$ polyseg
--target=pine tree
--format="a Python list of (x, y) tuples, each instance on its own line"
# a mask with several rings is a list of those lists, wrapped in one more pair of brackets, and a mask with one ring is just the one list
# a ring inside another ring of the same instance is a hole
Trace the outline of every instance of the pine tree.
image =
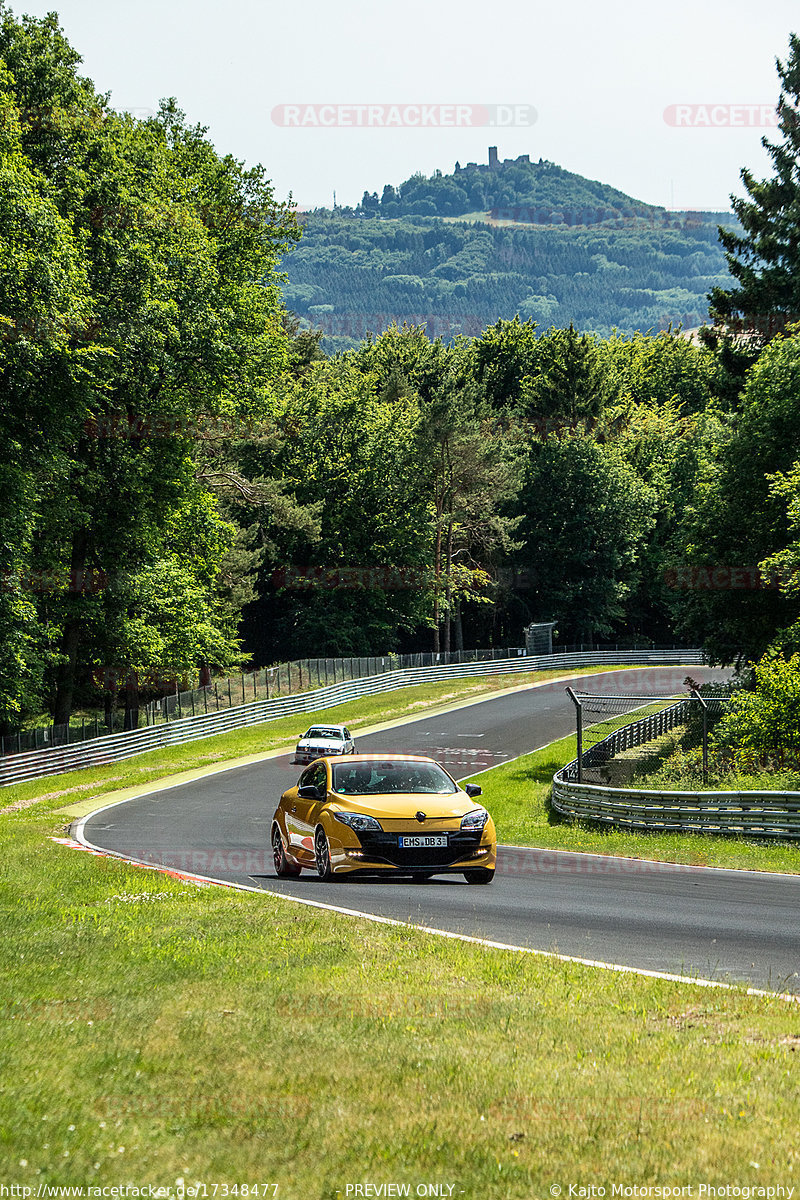
[(731, 275), (738, 285), (729, 289), (715, 287), (709, 295), (711, 316), (718, 332), (747, 333), (755, 343), (766, 342), (790, 321), (800, 319), (800, 37), (791, 33), (789, 55), (785, 63), (776, 60), (781, 89), (777, 110), (781, 141), (774, 145), (765, 136), (761, 141), (775, 165), (775, 177), (758, 182), (747, 168), (742, 169), (741, 178), (750, 199), (731, 197), (733, 210), (744, 232), (739, 233), (720, 227), (719, 232)]

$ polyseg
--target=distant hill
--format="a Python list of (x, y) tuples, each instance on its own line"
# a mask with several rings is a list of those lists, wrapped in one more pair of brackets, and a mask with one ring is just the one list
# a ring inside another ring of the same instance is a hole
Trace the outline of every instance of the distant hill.
[(407, 216), (455, 216), (496, 209), (524, 208), (544, 216), (549, 212), (565, 209), (573, 225), (583, 217), (585, 223), (597, 223), (600, 214), (639, 213), (643, 216), (660, 210), (636, 200), (605, 184), (587, 179), (546, 160), (530, 161), (529, 156), (523, 155), (514, 160), (498, 160), (495, 147), (490, 147), (488, 164), (468, 163), (463, 169), (458, 162), (451, 176), (438, 171), (430, 177), (417, 173), (396, 188), (386, 183), (381, 194), (365, 192), (355, 213), (393, 218)]
[(285, 303), (311, 326), (324, 329), (328, 351), (351, 347), (369, 331), (378, 332), (394, 320), (426, 324), (430, 336), (476, 335), (500, 317), (532, 318), (544, 327), (570, 324), (601, 334), (702, 324), (707, 312), (706, 292), (729, 278), (716, 226), (736, 226), (732, 214), (675, 212), (642, 203), (619, 191), (544, 161), (498, 160), (490, 148), (490, 163), (456, 168), (453, 174), (415, 175), (397, 188), (387, 184), (380, 195), (366, 192), (358, 208), (321, 209), (304, 215), (304, 238), (283, 262), (289, 278)]

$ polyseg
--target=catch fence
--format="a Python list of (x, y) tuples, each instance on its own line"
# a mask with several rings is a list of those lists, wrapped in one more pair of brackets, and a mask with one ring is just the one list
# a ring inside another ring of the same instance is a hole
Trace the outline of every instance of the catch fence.
[[(552, 805), (562, 815), (603, 825), (631, 829), (741, 835), (771, 839), (800, 839), (800, 792), (766, 791), (666, 791), (630, 786), (609, 786), (609, 777), (621, 783), (620, 763), (629, 765), (633, 776), (640, 772), (644, 759), (653, 753), (654, 743), (676, 728), (696, 724), (695, 739), (703, 750), (704, 778), (707, 782), (708, 730), (723, 712), (727, 697), (695, 694), (677, 700), (673, 697), (643, 702), (641, 698), (599, 696), (568, 690), (576, 707), (578, 756), (553, 776)], [(643, 714), (633, 721), (624, 719), (641, 710)]]

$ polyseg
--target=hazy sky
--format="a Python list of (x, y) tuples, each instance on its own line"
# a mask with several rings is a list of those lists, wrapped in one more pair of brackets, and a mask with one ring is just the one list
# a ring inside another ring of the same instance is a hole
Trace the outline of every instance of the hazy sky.
[[(696, 4), (619, 0), (530, 0), (526, 3), (480, 3), (475, 0), (369, 0), (306, 0), (302, 4), (196, 0), (44, 0), (11, 2), (13, 12), (41, 15), (56, 7), (67, 36), (84, 58), (84, 70), (117, 106), (147, 112), (164, 96), (174, 95), (192, 120), (206, 125), (218, 150), (266, 167), (281, 199), (291, 191), (302, 208), (331, 202), (334, 188), (340, 205), (357, 203), (364, 189), (380, 191), (385, 182), (399, 183), (415, 171), (452, 170), (455, 160), (486, 162), (488, 144), (496, 144), (501, 158), (527, 153), (612, 185), (648, 203), (687, 208), (726, 209), (743, 164), (767, 174), (769, 161), (760, 144), (779, 92), (774, 59), (786, 55), (789, 31), (800, 31), (798, 0), (698, 0)], [(476, 124), (494, 113), (501, 126)]]

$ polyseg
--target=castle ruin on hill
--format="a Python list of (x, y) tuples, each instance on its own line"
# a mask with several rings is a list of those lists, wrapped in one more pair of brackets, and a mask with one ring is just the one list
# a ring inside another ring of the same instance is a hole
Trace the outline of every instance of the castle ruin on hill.
[[(526, 154), (519, 155), (516, 159), (509, 159), (499, 160), (497, 146), (490, 146), (488, 149), (488, 165), (490, 170), (498, 170), (502, 167), (517, 165), (530, 165), (530, 156)], [(457, 174), (464, 171), (475, 170), (486, 164), (479, 164), (472, 162), (467, 163), (466, 167), (462, 168), (459, 162), (456, 162), (454, 172)], [(540, 165), (542, 161), (540, 158)]]

